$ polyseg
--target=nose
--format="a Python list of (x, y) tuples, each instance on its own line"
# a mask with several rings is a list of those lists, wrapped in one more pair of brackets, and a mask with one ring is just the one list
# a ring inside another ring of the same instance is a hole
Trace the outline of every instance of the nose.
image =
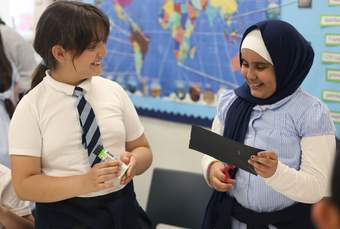
[(249, 67), (247, 72), (246, 77), (248, 80), (255, 80), (257, 77), (255, 72), (253, 68), (251, 67)]
[(106, 44), (104, 42), (100, 42), (99, 49), (99, 54), (102, 58), (103, 57), (107, 55), (107, 51)]

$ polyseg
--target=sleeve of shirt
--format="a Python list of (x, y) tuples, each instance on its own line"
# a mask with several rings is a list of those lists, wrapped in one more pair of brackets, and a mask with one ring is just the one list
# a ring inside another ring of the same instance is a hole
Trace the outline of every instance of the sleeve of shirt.
[(335, 134), (335, 127), (330, 114), (329, 110), (324, 103), (317, 99), (310, 105), (309, 104), (307, 109), (301, 113), (299, 118), (297, 121), (297, 131), (301, 137), (317, 136), (324, 135)]
[(25, 155), (32, 156), (41, 157), (42, 140), (42, 136), (40, 130), (38, 120), (38, 116), (29, 102), (27, 95), (20, 101), (15, 111), (10, 124), (9, 133), (9, 153), (12, 155)]
[[(236, 96), (233, 90), (226, 90), (224, 93), (219, 96), (218, 100), (217, 113), (213, 121), (212, 126), (212, 131), (220, 135), (223, 135), (224, 127), (223, 123), (225, 119), (226, 114), (229, 108), (232, 103), (236, 98)], [(201, 162), (202, 172), (205, 180), (209, 186), (211, 186), (210, 185), (207, 178), (208, 178), (208, 169), (210, 164), (214, 161), (218, 161), (218, 160), (210, 156), (206, 155), (204, 155), (201, 160)]]
[(124, 106), (123, 110), (124, 114), (123, 113), (124, 118), (124, 122), (126, 133), (126, 140), (127, 142), (132, 141), (136, 139), (141, 136), (144, 132), (144, 128), (142, 125), (135, 108), (132, 102), (126, 92), (122, 89), (121, 88), (122, 93), (123, 105)]
[[(218, 161), (218, 160), (208, 155), (204, 155), (201, 160), (202, 170), (203, 175), (205, 180), (210, 187), (210, 185), (208, 181), (208, 168), (210, 164), (214, 161)], [(223, 127), (221, 125), (218, 117), (215, 117), (212, 124), (212, 131), (216, 133), (221, 135)]]
[(315, 203), (325, 196), (329, 195), (331, 171), (335, 155), (335, 135), (324, 135), (320, 136), (304, 137), (301, 141), (302, 156), (300, 170), (298, 171), (279, 162), (275, 174), (269, 178), (264, 178), (265, 182), (275, 190), (298, 202), (307, 203)]

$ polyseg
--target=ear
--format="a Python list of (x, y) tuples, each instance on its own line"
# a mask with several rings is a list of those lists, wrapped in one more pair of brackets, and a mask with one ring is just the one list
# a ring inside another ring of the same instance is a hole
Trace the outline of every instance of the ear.
[(69, 54), (62, 46), (58, 45), (55, 45), (53, 46), (51, 51), (53, 56), (57, 61), (59, 63), (63, 63), (67, 62), (69, 58)]
[(323, 200), (313, 206), (312, 217), (318, 229), (325, 229), (340, 228), (340, 216), (339, 211), (332, 203), (328, 201)]

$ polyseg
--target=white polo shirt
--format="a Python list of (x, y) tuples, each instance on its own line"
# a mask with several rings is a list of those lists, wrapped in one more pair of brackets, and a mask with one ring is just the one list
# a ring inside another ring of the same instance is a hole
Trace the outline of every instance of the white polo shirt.
[[(59, 82), (53, 79), (47, 72), (43, 81), (27, 94), (23, 98), (19, 103), (14, 114), (10, 125), (9, 136), (9, 151), (11, 155), (25, 155), (41, 157), (42, 165), (42, 173), (49, 176), (59, 176), (57, 177), (85, 174), (90, 168), (87, 151), (82, 144), (82, 128), (80, 125), (78, 112), (76, 108), (76, 97), (73, 96), (74, 86)], [(93, 77), (84, 81), (78, 86), (83, 88), (86, 100), (90, 103), (96, 116), (96, 120), (100, 129), (102, 141), (105, 148), (111, 153), (119, 157), (125, 150), (125, 143), (139, 138), (144, 131), (135, 109), (126, 92), (115, 82), (99, 77)], [(124, 186), (119, 186), (94, 193), (89, 193), (86, 197), (102, 195), (119, 190)]]
[[(16, 196), (11, 180), (11, 173), (9, 169), (1, 164), (0, 165), (0, 203), (7, 208), (17, 215), (20, 216), (25, 216), (31, 214), (30, 203), (30, 202), (21, 200)], [(0, 222), (0, 228), (3, 228), (2, 224)]]

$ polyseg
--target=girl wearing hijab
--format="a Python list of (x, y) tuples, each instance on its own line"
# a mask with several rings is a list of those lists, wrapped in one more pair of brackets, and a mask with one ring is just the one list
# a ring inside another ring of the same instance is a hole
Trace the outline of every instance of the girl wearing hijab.
[(251, 26), (246, 30), (241, 41), (240, 50), (241, 71), (246, 83), (233, 91), (228, 91), (220, 97), (217, 109), (217, 114), (212, 127), (213, 131), (226, 137), (257, 148), (265, 150), (250, 158), (249, 162), (257, 172), (257, 177), (241, 169), (231, 169), (232, 165), (227, 165), (209, 156), (203, 156), (202, 161), (203, 172), (210, 187), (215, 189), (208, 205), (202, 228), (231, 229), (284, 229), (305, 229), (314, 228), (310, 219), (310, 205), (317, 202), (326, 195), (335, 151), (335, 127), (329, 115), (329, 111), (321, 101), (302, 90), (300, 86), (307, 75), (313, 63), (314, 53), (312, 47), (294, 27), (286, 22), (278, 20), (266, 20)]

